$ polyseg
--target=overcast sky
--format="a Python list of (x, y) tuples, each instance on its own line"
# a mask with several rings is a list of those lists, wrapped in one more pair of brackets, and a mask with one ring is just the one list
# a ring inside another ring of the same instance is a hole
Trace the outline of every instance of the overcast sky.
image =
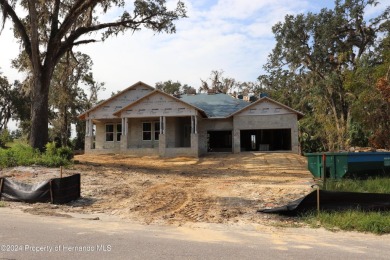
[[(177, 33), (172, 35), (160, 34), (155, 35), (149, 31), (145, 30), (132, 34), (128, 33), (102, 42), (85, 45), (74, 50), (89, 54), (94, 63), (93, 72), (96, 80), (106, 84), (106, 92), (99, 94), (99, 99), (105, 99), (112, 93), (125, 88), (140, 80), (154, 87), (156, 82), (171, 80), (191, 85), (197, 89), (200, 85), (200, 79), (207, 79), (212, 70), (223, 70), (225, 76), (234, 78), (238, 81), (254, 81), (262, 72), (262, 68), (275, 44), (271, 28), (276, 23), (283, 20), (285, 15), (312, 12), (317, 13), (324, 7), (333, 8), (333, 0), (318, 1), (300, 0), (185, 0), (188, 12), (188, 17), (177, 22)], [(11, 81), (24, 77), (10, 67), (10, 60), (17, 55), (19, 48), (10, 31), (8, 22), (0, 38), (0, 71)], [(376, 14), (390, 4), (390, 0), (383, 0), (376, 8), (369, 10), (369, 15)]]

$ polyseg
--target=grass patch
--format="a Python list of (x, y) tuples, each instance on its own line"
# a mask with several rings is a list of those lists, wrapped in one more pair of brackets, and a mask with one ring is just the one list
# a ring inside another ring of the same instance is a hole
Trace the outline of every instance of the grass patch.
[[(329, 230), (342, 230), (349, 231), (368, 232), (376, 234), (390, 234), (390, 212), (367, 212), (356, 209), (357, 210), (352, 210), (337, 212), (321, 212), (317, 217), (317, 212), (312, 212), (304, 214), (301, 218), (308, 224), (313, 227), (318, 227), (318, 224)], [(326, 185), (322, 185), (324, 190), (332, 191), (370, 193), (390, 193), (390, 178), (372, 178), (365, 180), (348, 179), (334, 180), (327, 180)]]
[(0, 207), (6, 207), (6, 206), (5, 202), (1, 201), (0, 202)]
[(311, 226), (313, 227), (317, 227), (318, 222), (326, 229), (335, 231), (336, 230), (355, 231), (364, 232), (368, 232), (381, 235), (390, 233), (390, 212), (364, 212), (356, 210), (348, 210), (350, 211), (338, 212), (320, 212), (318, 218), (316, 212), (309, 213), (303, 216), (303, 220)]
[(390, 178), (373, 178), (365, 180), (346, 179), (336, 180), (327, 180), (325, 185), (322, 187), (324, 190), (335, 191), (362, 192), (360, 193), (390, 193)]

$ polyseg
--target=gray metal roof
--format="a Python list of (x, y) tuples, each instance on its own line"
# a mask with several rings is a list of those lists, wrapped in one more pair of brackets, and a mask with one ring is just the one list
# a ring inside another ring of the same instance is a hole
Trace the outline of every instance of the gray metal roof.
[(251, 103), (247, 102), (243, 100), (237, 99), (229, 95), (220, 93), (216, 94), (207, 94), (202, 93), (194, 95), (184, 95), (180, 97), (181, 100), (203, 110), (209, 118), (222, 118), (227, 117), (233, 113), (251, 104)]

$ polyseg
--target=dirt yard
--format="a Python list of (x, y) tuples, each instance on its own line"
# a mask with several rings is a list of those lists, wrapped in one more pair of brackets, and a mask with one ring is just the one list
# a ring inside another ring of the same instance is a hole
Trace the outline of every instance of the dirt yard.
[[(215, 223), (250, 223), (273, 224), (277, 222), (292, 222), (296, 220), (255, 212), (259, 209), (283, 205), (308, 193), (313, 183), (311, 174), (307, 170), (305, 157), (287, 153), (244, 153), (240, 154), (215, 154), (197, 159), (184, 157), (164, 159), (156, 157), (134, 157), (122, 155), (79, 155), (75, 157), (76, 164), (64, 170), (64, 176), (81, 173), (81, 199), (65, 205), (54, 205), (47, 203), (28, 204), (13, 202), (5, 202), (8, 207), (21, 208), (33, 214), (44, 214), (68, 217), (76, 213), (96, 214), (101, 213), (117, 216), (121, 218), (148, 224), (170, 224), (179, 225), (196, 222)], [(34, 183), (59, 176), (59, 170), (39, 167), (18, 167), (0, 170), (0, 176), (8, 176), (22, 182)]]

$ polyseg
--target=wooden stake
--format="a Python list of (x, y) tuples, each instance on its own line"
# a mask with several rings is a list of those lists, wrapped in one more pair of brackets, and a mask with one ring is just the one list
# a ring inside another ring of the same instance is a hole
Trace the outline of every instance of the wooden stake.
[(62, 178), (63, 174), (63, 168), (64, 167), (60, 166), (60, 178)]
[(320, 192), (319, 185), (317, 185), (317, 217), (319, 217), (320, 211)]
[(3, 185), (3, 178), (1, 178), (0, 181), (0, 200), (1, 198), (2, 191)]
[(311, 186), (312, 188), (316, 187), (317, 189), (317, 221), (319, 220), (320, 208), (320, 188), (319, 184), (315, 184)]
[(53, 197), (52, 184), (52, 180), (50, 180), (50, 190), (51, 202), (53, 205)]
[(322, 188), (326, 189), (326, 154), (324, 153), (322, 157), (323, 167), (323, 174), (322, 179), (323, 177), (323, 183), (324, 187)]

